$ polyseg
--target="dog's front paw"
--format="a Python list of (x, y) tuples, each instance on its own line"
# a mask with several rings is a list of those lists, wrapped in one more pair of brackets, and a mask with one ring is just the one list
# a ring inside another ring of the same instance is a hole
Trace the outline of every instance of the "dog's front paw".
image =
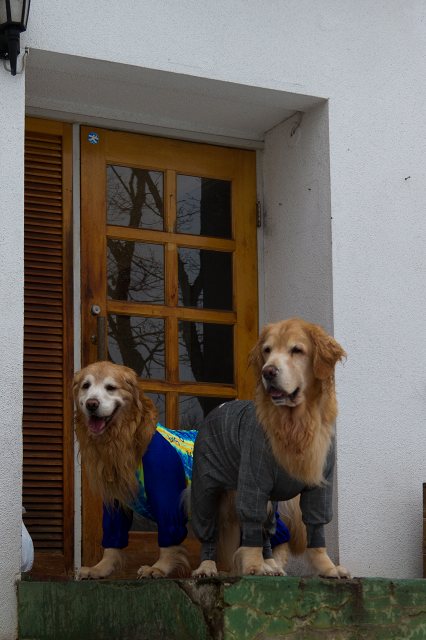
[(81, 580), (92, 579), (99, 579), (106, 578), (110, 576), (113, 570), (112, 568), (104, 566), (100, 566), (101, 564), (100, 562), (99, 564), (91, 567), (85, 566), (81, 567), (77, 573), (77, 579)]
[(253, 576), (257, 576), (274, 575), (273, 571), (268, 565), (264, 563), (259, 564), (249, 564), (241, 570), (241, 575)]
[(95, 565), (90, 567), (86, 566), (81, 567), (77, 573), (77, 579), (81, 580), (88, 579), (100, 579), (109, 577), (114, 571), (121, 568), (123, 564), (123, 558), (120, 550), (116, 548), (105, 548), (104, 550), (102, 559)]
[(275, 560), (275, 559), (271, 558), (264, 561), (264, 574), (262, 575), (280, 576), (284, 576), (286, 575), (285, 571), (281, 568)]
[(350, 574), (345, 567), (339, 565), (335, 565), (328, 555), (324, 547), (319, 547), (317, 548), (308, 548), (307, 553), (312, 565), (316, 572), (320, 577), (337, 579), (342, 578), (350, 578)]
[(349, 571), (344, 567), (340, 565), (331, 567), (326, 571), (319, 573), (320, 577), (336, 579), (342, 578), (347, 579), (351, 578)]
[(147, 565), (144, 565), (139, 568), (137, 575), (138, 579), (153, 579), (162, 578), (166, 575), (157, 567), (155, 565), (151, 566)]
[(216, 562), (211, 560), (204, 560), (197, 569), (192, 572), (192, 577), (197, 578), (214, 577), (218, 575), (218, 572)]

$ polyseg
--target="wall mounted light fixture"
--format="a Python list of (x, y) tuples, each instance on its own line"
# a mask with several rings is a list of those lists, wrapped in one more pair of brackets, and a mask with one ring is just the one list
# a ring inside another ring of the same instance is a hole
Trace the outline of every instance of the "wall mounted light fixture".
[(0, 0), (0, 58), (10, 62), (10, 71), (13, 76), (16, 75), (17, 63), (17, 59), (20, 52), (20, 34), (26, 30), (30, 4), (30, 0)]

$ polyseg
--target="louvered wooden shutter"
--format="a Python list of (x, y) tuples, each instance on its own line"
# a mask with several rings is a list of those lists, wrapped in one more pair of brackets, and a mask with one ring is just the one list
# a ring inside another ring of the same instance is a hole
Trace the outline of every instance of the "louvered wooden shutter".
[(72, 569), (73, 549), (73, 455), (71, 378), (73, 370), (73, 348), (71, 196), (71, 152), (72, 130), (70, 125), (28, 118), (25, 141), (25, 286), (23, 442), (24, 452), (23, 485), (23, 504), (26, 510), (24, 521), (33, 539), (36, 553), (34, 574), (57, 575), (69, 573)]

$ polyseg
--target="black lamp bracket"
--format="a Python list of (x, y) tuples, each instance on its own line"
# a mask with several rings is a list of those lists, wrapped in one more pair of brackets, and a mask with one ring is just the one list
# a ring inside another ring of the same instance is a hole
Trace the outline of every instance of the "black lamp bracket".
[[(15, 73), (12, 75), (18, 75), (22, 74), (25, 70), (26, 64), (30, 49), (26, 46), (22, 55), (21, 60), (20, 68), (15, 67)], [(2, 55), (0, 52), (0, 59), (3, 58), (3, 66), (8, 72), (12, 72), (11, 62), (8, 55)], [(19, 58), (17, 54), (16, 60)], [(1, 40), (1, 33), (0, 38)], [(18, 53), (19, 55), (19, 50)]]

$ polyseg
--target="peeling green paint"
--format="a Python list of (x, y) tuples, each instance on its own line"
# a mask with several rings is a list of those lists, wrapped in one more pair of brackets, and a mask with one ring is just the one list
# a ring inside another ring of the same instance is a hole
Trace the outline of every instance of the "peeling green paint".
[(334, 580), (262, 577), (228, 580), (166, 580), (134, 582), (114, 581), (92, 582), (22, 582), (19, 586), (19, 640), (158, 640), (426, 640), (426, 580), (396, 580), (374, 579)]
[[(291, 640), (325, 638), (332, 640), (394, 640), (426, 638), (426, 580), (408, 580), (392, 581), (381, 579), (330, 580), (287, 578), (252, 578), (243, 579), (225, 590), (224, 630), (226, 640), (274, 640), (278, 638)], [(252, 626), (253, 612), (256, 616), (256, 624)]]

